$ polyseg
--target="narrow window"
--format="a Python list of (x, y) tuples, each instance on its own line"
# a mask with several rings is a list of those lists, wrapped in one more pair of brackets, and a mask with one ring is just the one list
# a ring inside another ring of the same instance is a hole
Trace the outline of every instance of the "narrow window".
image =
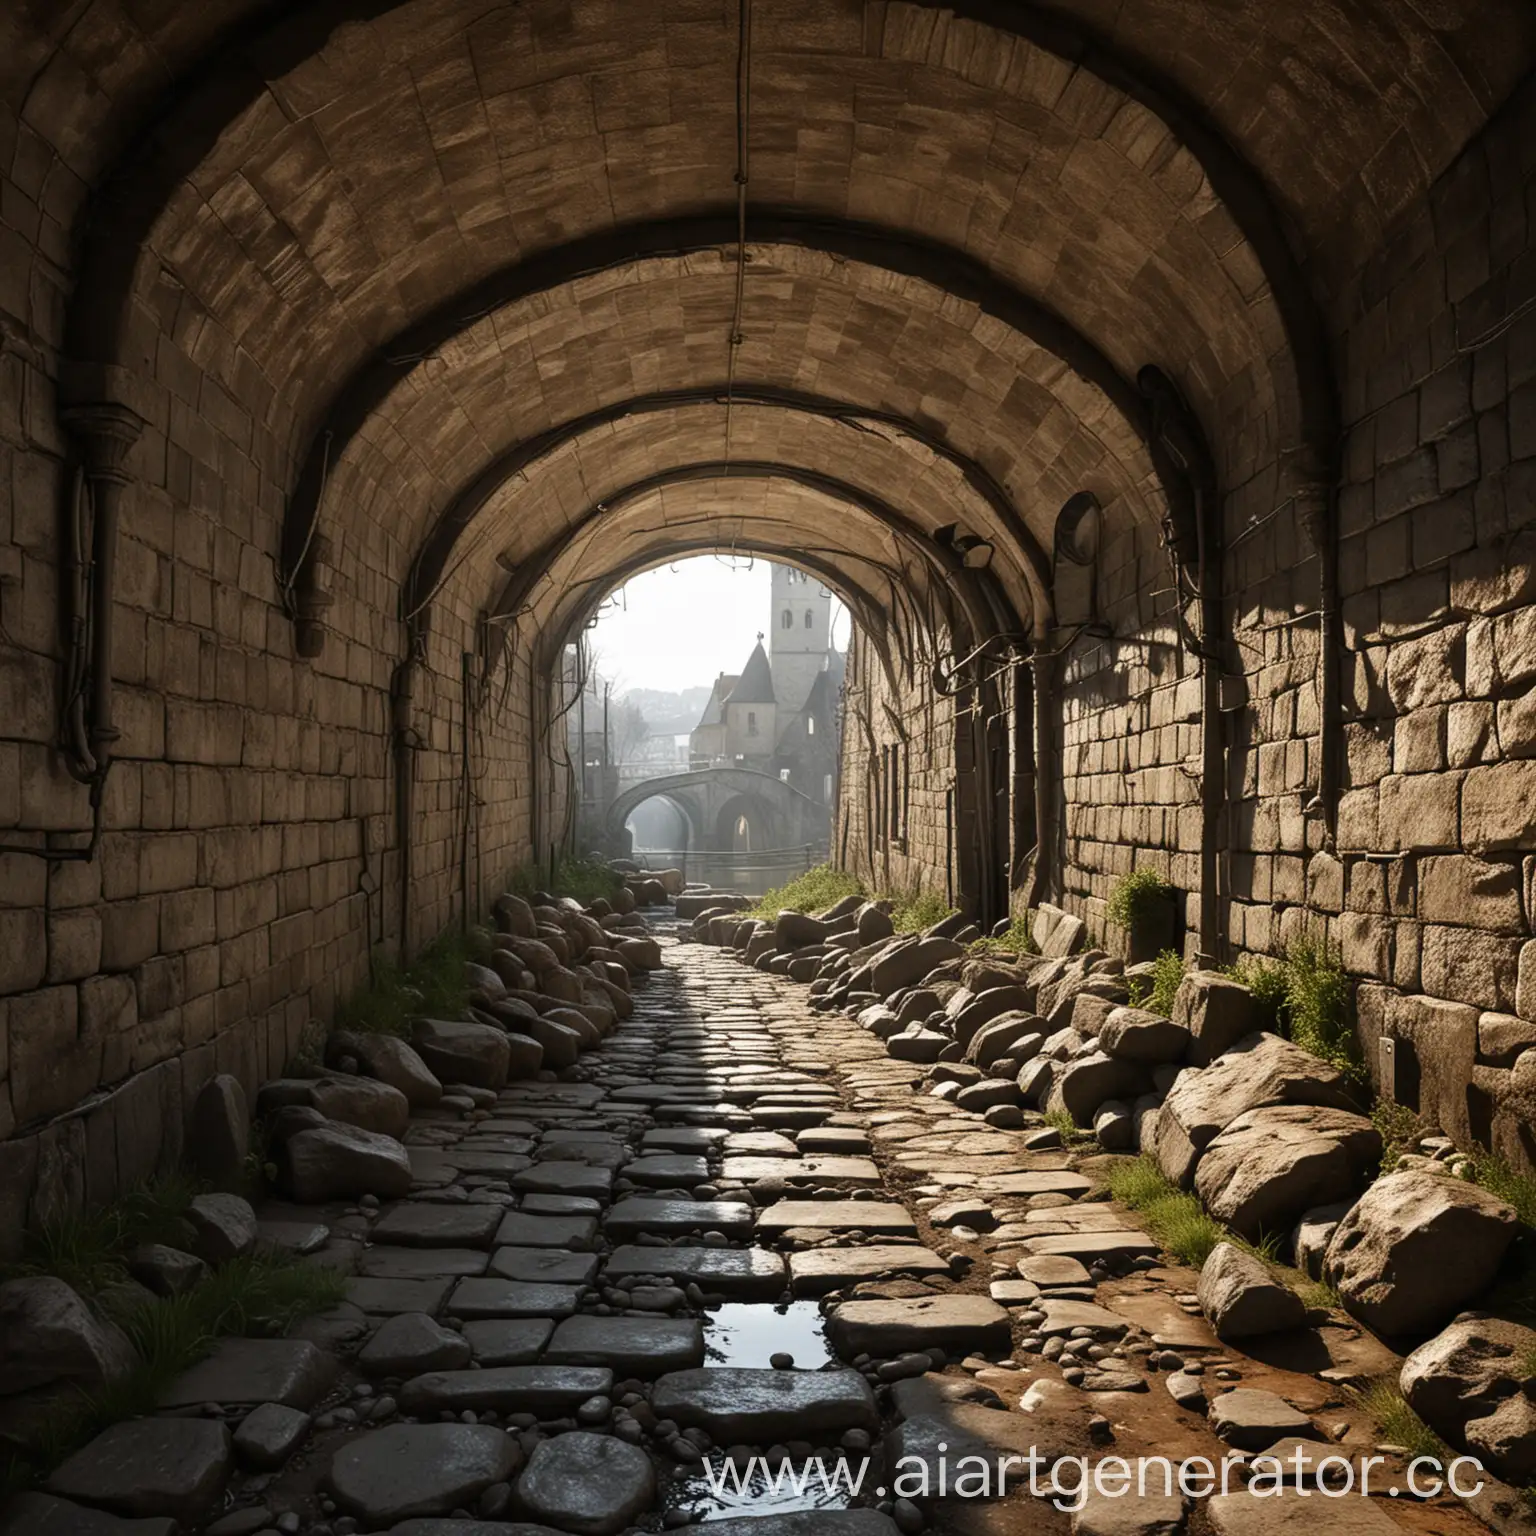
[(809, 630), (813, 628), (814, 620), (813, 610), (806, 610), (804, 617), (804, 627)]
[(755, 737), (758, 733), (757, 722), (755, 712), (748, 712), (748, 734)]
[(786, 630), (792, 628), (793, 621), (792, 612), (788, 609), (783, 611), (781, 622), (781, 627)]
[(815, 718), (808, 716), (806, 722), (806, 732), (807, 736), (815, 736)]

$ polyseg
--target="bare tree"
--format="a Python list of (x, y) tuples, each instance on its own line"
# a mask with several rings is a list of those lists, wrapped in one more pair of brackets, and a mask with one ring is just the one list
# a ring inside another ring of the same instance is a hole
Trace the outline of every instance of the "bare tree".
[(650, 726), (641, 708), (632, 702), (626, 701), (610, 704), (609, 725), (612, 748), (612, 760), (619, 765), (627, 764), (636, 756), (651, 734)]

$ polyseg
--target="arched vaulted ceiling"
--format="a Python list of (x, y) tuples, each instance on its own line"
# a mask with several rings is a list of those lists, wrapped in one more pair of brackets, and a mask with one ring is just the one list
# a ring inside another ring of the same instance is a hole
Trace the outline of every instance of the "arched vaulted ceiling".
[[(402, 588), (429, 566), (490, 604), (508, 563), (575, 558), (552, 540), (610, 487), (733, 459), (719, 394), (735, 319), (731, 220), (737, 167), (736, 4), (599, 0), (211, 0), (200, 8), (81, 0), (66, 8), (14, 7), (0, 85), (60, 151), (58, 208), (77, 219), (81, 268), (64, 336), (67, 392), (122, 395), (157, 426), (173, 407), (167, 357), (187, 360), (250, 417), (248, 450), (269, 490), (299, 509), (300, 543), (321, 526)], [(859, 539), (885, 537), (860, 494), (895, 512), (908, 547), (955, 517), (1001, 541), (994, 581), (1019, 615), (1039, 605), (1039, 557), (1060, 499), (1086, 484), (1128, 519), (1162, 514), (1130, 378), (1154, 361), (1179, 383), (1206, 428), (1225, 490), (1293, 462), (1325, 474), (1339, 438), (1324, 317), (1334, 290), (1496, 106), (1536, 53), (1536, 21), (1522, 0), (1331, 0), (1277, 7), (1264, 0), (887, 3), (883, 0), (754, 0), (748, 251), (732, 422), (744, 460), (784, 469), (785, 482), (726, 475), (711, 483), (720, 529), (776, 512), (805, 533), (828, 515), (806, 476), (846, 477)], [(597, 566), (650, 555), (613, 532), (580, 545)], [(768, 402), (776, 390), (838, 403), (836, 415)], [(665, 390), (691, 397), (669, 408), (628, 408)], [(718, 230), (673, 241), (675, 224)]]

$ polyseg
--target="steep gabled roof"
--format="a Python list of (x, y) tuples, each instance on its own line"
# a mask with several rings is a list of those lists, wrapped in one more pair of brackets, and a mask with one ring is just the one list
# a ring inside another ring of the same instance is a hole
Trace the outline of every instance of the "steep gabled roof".
[(709, 699), (706, 704), (704, 711), (695, 729), (718, 725), (722, 723), (723, 704), (739, 679), (736, 675), (721, 673), (717, 677)]
[(741, 675), (725, 702), (730, 705), (743, 704), (771, 704), (776, 702), (770, 663), (760, 640), (756, 645)]

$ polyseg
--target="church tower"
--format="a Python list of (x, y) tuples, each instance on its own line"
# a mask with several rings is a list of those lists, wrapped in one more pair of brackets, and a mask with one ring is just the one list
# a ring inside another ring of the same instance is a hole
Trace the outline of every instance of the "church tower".
[(783, 721), (798, 713), (804, 706), (818, 674), (827, 666), (830, 641), (832, 594), (816, 577), (790, 567), (775, 564), (772, 569), (772, 615), (769, 648), (769, 657), (779, 717)]

